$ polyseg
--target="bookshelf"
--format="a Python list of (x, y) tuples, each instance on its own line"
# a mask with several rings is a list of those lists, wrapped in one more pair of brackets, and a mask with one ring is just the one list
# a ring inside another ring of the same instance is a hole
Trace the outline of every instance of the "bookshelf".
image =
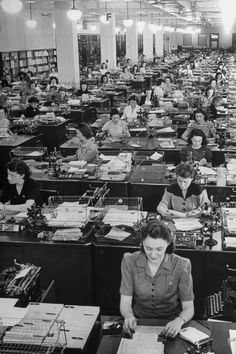
[(50, 67), (57, 65), (57, 56), (56, 49), (42, 49), (38, 50), (17, 51), (7, 52), (0, 52), (0, 62), (1, 74), (4, 75), (5, 69), (9, 69), (14, 78), (17, 75), (19, 71), (24, 71), (31, 70), (35, 75), (39, 75), (49, 71)]

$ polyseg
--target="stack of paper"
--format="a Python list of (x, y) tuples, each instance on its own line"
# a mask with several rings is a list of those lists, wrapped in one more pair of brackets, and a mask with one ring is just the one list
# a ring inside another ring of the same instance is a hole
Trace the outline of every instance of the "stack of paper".
[(112, 209), (109, 209), (104, 218), (103, 221), (106, 224), (108, 224), (112, 226), (121, 225), (133, 226), (134, 224), (139, 222), (141, 219), (141, 212), (136, 210), (129, 210), (125, 211), (121, 210), (118, 210), (114, 208), (110, 208)]
[(126, 339), (122, 338), (117, 354), (164, 354), (164, 347), (163, 343), (157, 341), (159, 335), (164, 327), (146, 326), (138, 326), (136, 329), (136, 333), (134, 334), (132, 339)]
[(120, 241), (122, 241), (129, 236), (130, 236), (130, 233), (123, 230), (117, 227), (112, 227), (108, 234), (104, 236), (107, 238), (112, 239), (114, 239)]
[(217, 172), (211, 168), (203, 166), (199, 166), (199, 172), (203, 175), (217, 175)]
[(161, 160), (160, 159), (164, 156), (161, 154), (156, 152), (154, 153), (150, 156), (150, 160), (151, 159), (155, 161)]
[(202, 228), (202, 224), (200, 223), (199, 219), (195, 218), (176, 218), (178, 219), (173, 219), (175, 226), (178, 232), (179, 231), (189, 231), (198, 230)]

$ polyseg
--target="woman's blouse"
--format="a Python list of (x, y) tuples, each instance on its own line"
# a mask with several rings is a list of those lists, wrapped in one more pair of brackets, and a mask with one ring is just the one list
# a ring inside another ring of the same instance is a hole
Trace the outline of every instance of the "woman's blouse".
[(166, 254), (158, 270), (153, 277), (151, 273), (147, 261), (146, 255), (140, 251), (132, 254), (126, 253), (123, 258), (121, 266), (122, 277), (120, 291), (121, 295), (132, 296), (134, 300), (134, 304), (133, 311), (135, 316), (139, 318), (161, 318), (172, 319), (178, 316), (182, 310), (181, 306), (181, 302), (189, 301), (193, 301), (194, 297), (193, 292), (193, 285), (191, 273), (191, 265), (190, 260), (174, 254)]
[(187, 140), (190, 135), (191, 131), (194, 129), (199, 129), (203, 131), (207, 139), (208, 138), (215, 137), (216, 135), (216, 129), (212, 121), (208, 120), (207, 121), (203, 121), (205, 122), (200, 124), (199, 123), (195, 121), (189, 124), (189, 125), (183, 134), (181, 138), (184, 140)]
[(8, 134), (10, 124), (8, 119), (4, 118), (0, 119), (0, 137), (5, 135)]
[(13, 184), (7, 183), (6, 187), (3, 192), (0, 198), (0, 202), (5, 203), (10, 202), (10, 204), (15, 205), (24, 204), (28, 200), (35, 200), (36, 204), (40, 201), (40, 197), (39, 186), (37, 182), (30, 178), (29, 178), (24, 181), (23, 187), (20, 194), (18, 194), (18, 192), (16, 188), (16, 184)]
[(162, 198), (162, 199), (157, 208), (157, 210), (159, 213), (164, 215), (164, 213), (167, 209), (169, 210), (173, 210), (185, 213), (193, 210), (199, 208), (203, 208), (205, 205), (205, 203), (210, 204), (208, 197), (206, 189), (201, 190), (200, 186), (194, 183), (191, 183), (187, 191), (185, 198), (184, 197), (181, 189), (178, 184), (179, 183), (174, 183), (167, 187)]
[(137, 106), (132, 110), (131, 106), (129, 105), (125, 107), (124, 112), (122, 116), (122, 120), (123, 119), (127, 120), (128, 123), (132, 123), (137, 120), (138, 114), (140, 112), (140, 108), (142, 111), (142, 109), (139, 105), (135, 105)]
[(102, 129), (103, 131), (107, 131), (109, 135), (113, 140), (117, 140), (121, 139), (124, 135), (126, 136), (130, 136), (130, 135), (126, 122), (120, 120), (117, 124), (114, 124), (111, 120), (106, 123), (105, 124)]
[(204, 146), (198, 149), (193, 149), (192, 145), (189, 145), (185, 147), (180, 151), (180, 155), (181, 161), (186, 162), (199, 161), (204, 158), (206, 159), (207, 163), (211, 163), (212, 159), (212, 152), (208, 147)]
[(133, 75), (131, 73), (127, 72), (128, 73), (122, 72), (120, 75), (120, 79), (125, 81), (132, 80), (133, 79)]
[(79, 160), (83, 160), (88, 162), (89, 163), (95, 163), (98, 157), (98, 152), (96, 144), (94, 142), (94, 138), (90, 138), (92, 139), (88, 139), (86, 143), (78, 148), (76, 153), (78, 161)]

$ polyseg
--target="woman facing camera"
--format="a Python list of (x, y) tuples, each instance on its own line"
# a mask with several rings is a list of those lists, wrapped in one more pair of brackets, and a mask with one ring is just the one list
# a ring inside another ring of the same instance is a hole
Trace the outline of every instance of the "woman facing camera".
[(138, 97), (135, 95), (131, 95), (128, 99), (129, 105), (125, 107), (124, 112), (122, 116), (122, 119), (126, 120), (129, 123), (133, 123), (136, 121), (137, 121), (138, 114), (142, 108), (137, 104), (138, 100)]
[(210, 204), (208, 197), (206, 189), (201, 190), (200, 185), (194, 183), (195, 171), (194, 167), (187, 163), (181, 162), (176, 168), (175, 173), (176, 171), (177, 182), (167, 187), (165, 191), (161, 201), (157, 207), (157, 211), (164, 217), (174, 218), (179, 217), (197, 217), (201, 215), (201, 210), (205, 205), (205, 203)]
[(97, 147), (95, 143), (95, 140), (92, 134), (92, 132), (89, 126), (85, 123), (81, 123), (80, 125), (76, 127), (76, 143), (77, 141), (79, 146), (78, 148), (75, 155), (69, 156), (66, 157), (59, 160), (59, 162), (79, 161), (87, 161), (88, 163), (92, 163), (96, 162), (98, 155)]
[(7, 178), (8, 182), (0, 198), (0, 210), (4, 211), (15, 212), (23, 212), (30, 208), (35, 202), (37, 205), (40, 200), (40, 193), (38, 184), (34, 180), (30, 178), (30, 172), (29, 168), (26, 163), (19, 159), (15, 158), (7, 163)]
[(138, 318), (151, 318), (164, 319), (168, 320), (162, 334), (168, 337), (175, 337), (180, 331), (182, 326), (192, 318), (194, 313), (193, 298), (194, 300), (190, 260), (186, 259), (174, 254), (174, 247), (172, 234), (168, 227), (163, 223), (159, 221), (145, 223), (140, 230), (141, 246), (141, 250), (132, 254), (128, 253), (124, 254), (121, 266), (122, 277), (120, 291), (121, 296), (120, 305), (120, 310), (124, 320), (124, 330), (129, 333), (134, 332)]
[(202, 130), (207, 138), (214, 138), (216, 135), (216, 129), (212, 121), (208, 120), (208, 116), (205, 110), (201, 109), (202, 108), (198, 108), (194, 111), (193, 115), (193, 119), (194, 121), (190, 124), (181, 137), (184, 140), (188, 140), (189, 137), (192, 130), (197, 128)]
[(207, 142), (205, 135), (203, 131), (199, 129), (195, 129), (191, 131), (188, 141), (188, 146), (184, 148), (180, 151), (180, 155), (181, 161), (186, 162), (194, 163), (199, 165), (202, 166), (207, 165), (211, 165), (212, 158), (212, 154), (211, 150), (207, 147), (206, 148)]
[(107, 131), (108, 134), (110, 138), (114, 141), (121, 140), (126, 137), (130, 137), (130, 134), (127, 126), (125, 121), (120, 120), (120, 117), (119, 112), (116, 108), (112, 108), (110, 115), (111, 115), (111, 120), (106, 123), (105, 124), (102, 129), (103, 131)]

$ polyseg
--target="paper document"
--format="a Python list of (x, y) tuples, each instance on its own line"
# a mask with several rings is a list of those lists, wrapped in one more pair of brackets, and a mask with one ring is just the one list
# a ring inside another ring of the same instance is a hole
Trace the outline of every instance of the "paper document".
[(36, 157), (44, 155), (43, 154), (43, 152), (36, 151), (32, 151), (32, 152), (25, 154), (28, 156)]
[(114, 239), (121, 241), (122, 241), (129, 236), (130, 236), (130, 233), (123, 230), (117, 227), (112, 227), (108, 234), (104, 236), (107, 238)]
[(139, 222), (140, 220), (141, 222), (141, 217), (142, 215), (140, 211), (132, 210), (122, 211), (124, 210), (116, 210), (115, 208), (111, 208), (104, 217), (103, 222), (112, 226), (121, 225), (133, 226), (134, 224)]
[(87, 161), (80, 160), (82, 161), (70, 161), (69, 164), (71, 166), (79, 168), (83, 168), (87, 163)]
[(165, 127), (167, 128), (158, 129), (157, 132), (158, 133), (171, 133), (176, 131), (171, 127)]
[(173, 219), (175, 226), (178, 232), (179, 231), (189, 231), (198, 230), (202, 228), (202, 224), (200, 223), (199, 219), (195, 218), (175, 218), (177, 219)]
[(151, 159), (156, 161), (163, 157), (163, 155), (159, 153), (156, 152), (154, 153), (150, 156), (150, 160)]
[(199, 170), (201, 174), (206, 175), (217, 175), (217, 172), (211, 168), (203, 166), (199, 166)]
[(232, 354), (236, 354), (236, 330), (231, 330), (230, 328), (229, 333), (230, 341), (230, 345), (232, 353)]
[(173, 142), (174, 141), (168, 140), (160, 142), (160, 146), (163, 148), (175, 148), (175, 146)]

